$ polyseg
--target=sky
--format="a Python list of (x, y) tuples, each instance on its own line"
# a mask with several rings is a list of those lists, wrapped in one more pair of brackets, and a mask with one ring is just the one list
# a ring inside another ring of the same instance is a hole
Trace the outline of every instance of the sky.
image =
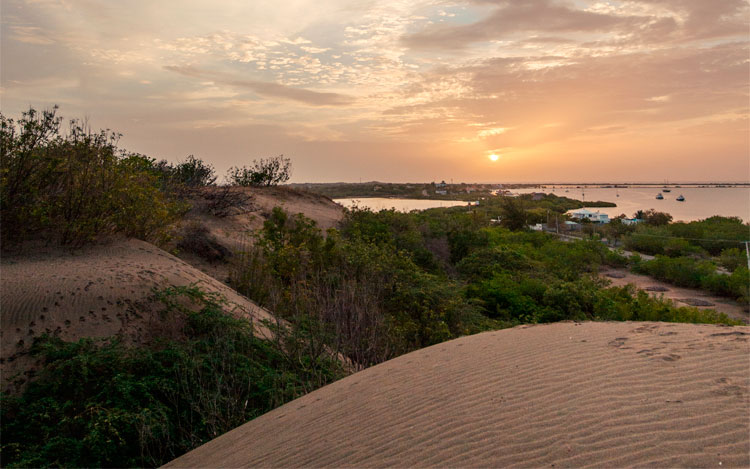
[(750, 181), (750, 3), (746, 0), (463, 0), (282, 0), (118, 0), (3, 0), (0, 12), (0, 108), (6, 117), (17, 117), (31, 106), (39, 110), (56, 104), (65, 118), (86, 118), (93, 128), (109, 128), (121, 133), (120, 147), (175, 163), (192, 154), (212, 164), (222, 176), (230, 166), (250, 165), (254, 159), (282, 154), (292, 159), (294, 182), (453, 180), (457, 182)]

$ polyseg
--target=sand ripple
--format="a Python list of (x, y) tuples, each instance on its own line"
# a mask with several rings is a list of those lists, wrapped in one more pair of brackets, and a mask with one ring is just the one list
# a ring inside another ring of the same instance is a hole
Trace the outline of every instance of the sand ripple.
[(173, 461), (169, 466), (216, 467), (263, 466), (286, 467), (406, 467), (410, 466), (473, 467), (552, 467), (695, 466), (750, 467), (750, 328), (658, 323), (560, 323), (486, 333), (453, 341), (411, 353), (356, 374), (296, 400), (238, 428)]

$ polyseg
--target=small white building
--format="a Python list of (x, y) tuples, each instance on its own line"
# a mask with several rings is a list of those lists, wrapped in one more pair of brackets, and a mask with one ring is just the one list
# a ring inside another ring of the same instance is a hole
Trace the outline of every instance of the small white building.
[(644, 220), (636, 218), (629, 219), (625, 218), (624, 218), (622, 219), (621, 220), (622, 224), (627, 225), (634, 225), (640, 223), (642, 223)]
[(580, 220), (588, 220), (593, 223), (597, 223), (602, 224), (609, 223), (609, 218), (606, 213), (602, 213), (598, 211), (595, 212), (584, 208), (569, 211), (568, 213), (572, 218)]

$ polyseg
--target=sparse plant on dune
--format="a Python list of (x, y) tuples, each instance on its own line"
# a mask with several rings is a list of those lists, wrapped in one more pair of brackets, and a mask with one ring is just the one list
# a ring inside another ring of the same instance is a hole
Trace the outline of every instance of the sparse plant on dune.
[(291, 177), (291, 160), (281, 155), (279, 156), (254, 160), (252, 166), (232, 167), (228, 170), (227, 177), (229, 184), (247, 187), (253, 187), (274, 186), (285, 182)]

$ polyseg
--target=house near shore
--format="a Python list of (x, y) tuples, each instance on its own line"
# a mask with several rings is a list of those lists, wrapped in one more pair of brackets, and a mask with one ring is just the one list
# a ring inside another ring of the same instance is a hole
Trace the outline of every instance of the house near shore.
[(592, 223), (603, 224), (609, 223), (609, 218), (607, 214), (596, 211), (595, 212), (584, 208), (569, 211), (568, 214), (573, 218), (579, 220), (587, 220)]
[(644, 220), (643, 219), (633, 218), (630, 219), (624, 218), (621, 221), (623, 225), (635, 225), (644, 222)]

